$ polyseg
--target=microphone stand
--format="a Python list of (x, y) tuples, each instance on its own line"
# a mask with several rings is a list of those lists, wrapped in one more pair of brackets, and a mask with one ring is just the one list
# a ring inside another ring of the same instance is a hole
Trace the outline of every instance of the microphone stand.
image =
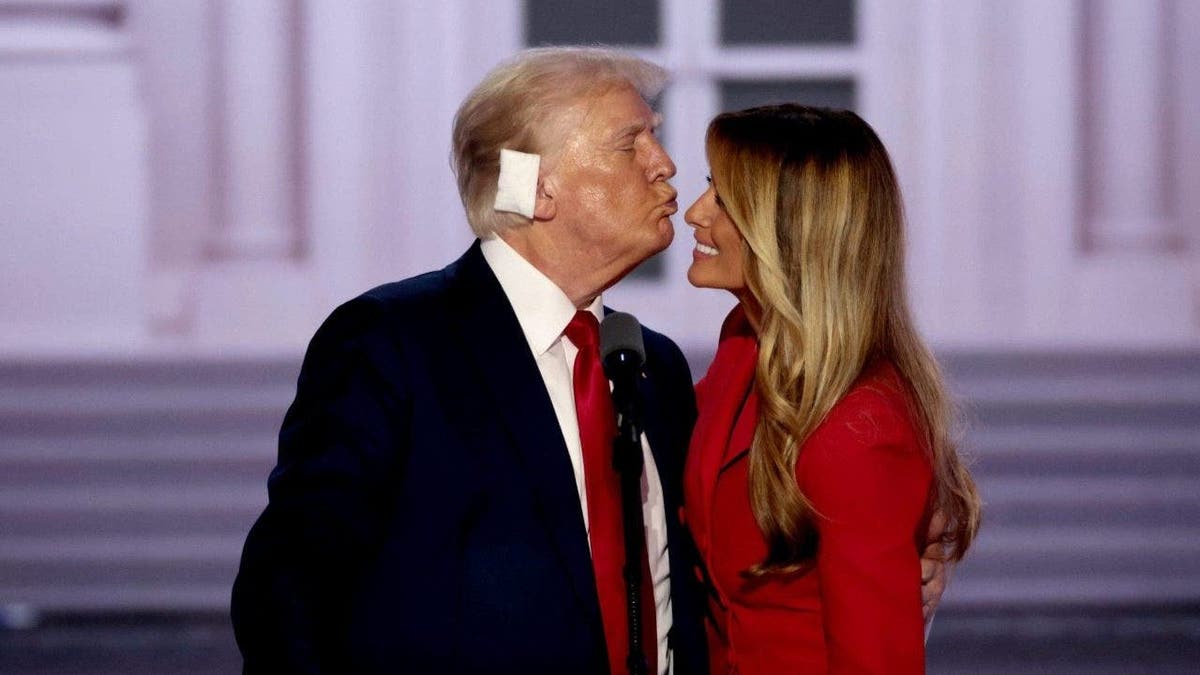
[[(613, 399), (617, 418), (617, 434), (614, 440), (614, 466), (620, 477), (625, 553), (624, 575), (628, 616), (628, 646), (627, 664), (630, 675), (647, 675), (648, 667), (642, 642), (642, 620), (643, 612), (641, 591), (643, 574), (642, 561), (645, 556), (645, 534), (641, 487), (644, 462), (636, 386), (636, 374), (641, 369), (630, 369), (632, 377), (614, 377)], [(613, 355), (619, 359), (626, 354), (619, 352)], [(648, 611), (656, 611), (653, 606)]]

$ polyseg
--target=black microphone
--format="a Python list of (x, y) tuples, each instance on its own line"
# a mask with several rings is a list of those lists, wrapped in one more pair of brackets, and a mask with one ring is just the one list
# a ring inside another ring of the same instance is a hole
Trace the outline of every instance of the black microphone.
[(631, 675), (647, 675), (648, 668), (642, 641), (643, 615), (654, 610), (653, 602), (647, 608), (642, 608), (642, 561), (645, 555), (644, 522), (641, 504), (641, 483), (643, 464), (641, 404), (637, 385), (645, 359), (645, 350), (640, 324), (633, 315), (615, 312), (606, 316), (600, 326), (600, 352), (605, 373), (613, 385), (612, 398), (616, 416), (617, 434), (613, 441), (613, 464), (619, 475), (621, 490), (623, 536), (625, 544), (625, 559), (623, 567), (628, 623), (626, 666)]
[(617, 425), (620, 434), (633, 433), (637, 439), (642, 430), (641, 407), (638, 393), (637, 382), (645, 360), (645, 350), (640, 323), (633, 315), (621, 312), (613, 312), (605, 317), (600, 326), (600, 352), (605, 373), (613, 385), (613, 402), (617, 417)]

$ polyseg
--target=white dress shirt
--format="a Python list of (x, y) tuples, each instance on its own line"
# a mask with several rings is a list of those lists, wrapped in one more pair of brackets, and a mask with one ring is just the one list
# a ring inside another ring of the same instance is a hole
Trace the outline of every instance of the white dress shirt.
[[(584, 523), (588, 527), (588, 514), (581, 443), (574, 399), (573, 368), (578, 349), (563, 333), (577, 309), (561, 289), (499, 237), (491, 237), (482, 241), (482, 253), (512, 306), (544, 382), (559, 423), (572, 465)], [(665, 510), (660, 479), (647, 439), (644, 433), (641, 438), (645, 462), (642, 484), (642, 499), (649, 567), (653, 585), (658, 641), (658, 665), (661, 675), (671, 672), (666, 640), (672, 621)], [(599, 319), (603, 318), (603, 300), (598, 296), (586, 309)]]

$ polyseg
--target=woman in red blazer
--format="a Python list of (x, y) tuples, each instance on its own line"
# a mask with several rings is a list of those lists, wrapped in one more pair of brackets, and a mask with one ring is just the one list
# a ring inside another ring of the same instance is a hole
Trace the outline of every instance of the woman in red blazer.
[(731, 290), (740, 302), (724, 323), (715, 360), (697, 388), (699, 412), (685, 471), (685, 518), (704, 562), (700, 572), (710, 589), (708, 633), (713, 673), (763, 674), (844, 672), (921, 673), (924, 669), (919, 560), (932, 513), (939, 512), (947, 521), (942, 539), (950, 560), (962, 558), (978, 527), (979, 499), (950, 438), (950, 408), (936, 364), (912, 325), (904, 293), (901, 198), (887, 152), (871, 128), (853, 113), (785, 104), (723, 114), (710, 123), (706, 141), (712, 184), (685, 215), (698, 240), (688, 279), (696, 286)]

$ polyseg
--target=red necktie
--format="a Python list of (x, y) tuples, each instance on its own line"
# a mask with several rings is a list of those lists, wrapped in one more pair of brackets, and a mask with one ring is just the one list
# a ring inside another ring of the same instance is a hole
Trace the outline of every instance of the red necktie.
[[(592, 559), (611, 671), (614, 675), (627, 673), (628, 637), (628, 611), (622, 570), (625, 560), (619, 475), (613, 466), (613, 443), (616, 433), (615, 419), (608, 381), (603, 371), (599, 352), (599, 322), (591, 312), (578, 311), (567, 326), (565, 334), (578, 349), (574, 364), (573, 383), (583, 459)], [(657, 673), (656, 664), (658, 641), (655, 623), (655, 607), (647, 557), (642, 558), (642, 644), (646, 654), (649, 673)]]

